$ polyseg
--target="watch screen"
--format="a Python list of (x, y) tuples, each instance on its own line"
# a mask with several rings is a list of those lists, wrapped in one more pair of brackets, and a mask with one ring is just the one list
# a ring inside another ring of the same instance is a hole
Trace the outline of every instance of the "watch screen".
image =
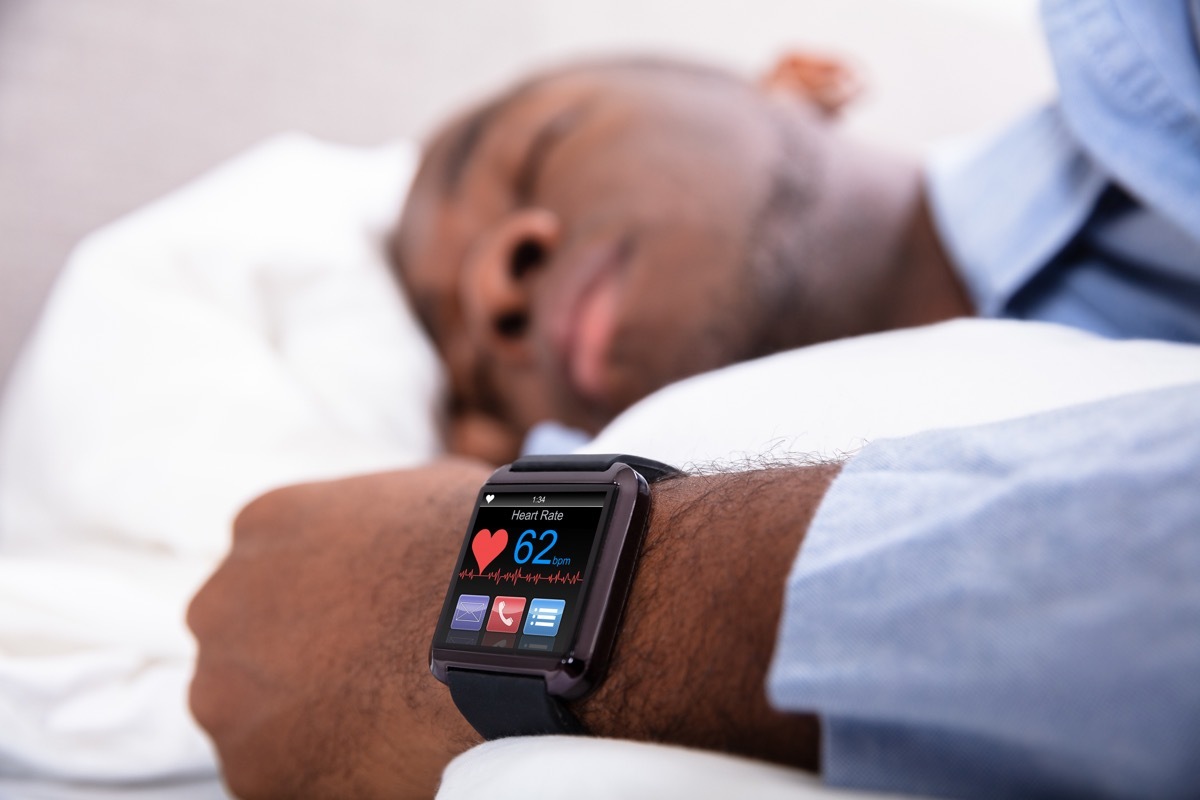
[(472, 650), (505, 649), (521, 655), (563, 655), (571, 649), (585, 594), (611, 489), (519, 487), (515, 492), (489, 485), (482, 491), (464, 551), (452, 580), (447, 605), (434, 640), (437, 646)]

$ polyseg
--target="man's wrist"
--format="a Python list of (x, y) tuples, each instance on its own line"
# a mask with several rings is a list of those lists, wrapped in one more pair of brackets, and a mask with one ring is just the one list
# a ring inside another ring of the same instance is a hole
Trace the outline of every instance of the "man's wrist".
[(594, 694), (574, 706), (589, 730), (600, 735), (675, 743), (747, 754), (816, 770), (818, 762), (819, 729), (816, 717), (776, 712), (766, 701), (765, 678), (774, 647), (786, 577), (818, 505), (840, 468), (839, 464), (669, 479), (653, 486), (651, 517), (609, 674)]

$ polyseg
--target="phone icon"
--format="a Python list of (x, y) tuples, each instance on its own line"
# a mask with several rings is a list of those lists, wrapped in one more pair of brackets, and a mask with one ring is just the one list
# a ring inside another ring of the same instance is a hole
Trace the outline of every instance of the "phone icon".
[(515, 633), (519, 628), (526, 604), (526, 597), (497, 596), (494, 601), (487, 623), (486, 630), (501, 633)]

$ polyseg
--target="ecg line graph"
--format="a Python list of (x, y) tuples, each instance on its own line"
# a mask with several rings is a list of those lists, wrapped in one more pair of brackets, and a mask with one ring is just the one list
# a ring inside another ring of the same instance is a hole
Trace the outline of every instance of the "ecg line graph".
[(499, 569), (489, 572), (477, 573), (473, 570), (461, 570), (458, 575), (460, 580), (478, 578), (491, 579), (498, 584), (508, 582), (514, 585), (522, 581), (534, 584), (538, 584), (544, 581), (551, 584), (558, 583), (572, 585), (582, 582), (583, 578), (581, 571), (564, 574), (561, 570), (551, 574), (533, 573), (527, 573), (518, 568), (511, 571), (503, 571)]

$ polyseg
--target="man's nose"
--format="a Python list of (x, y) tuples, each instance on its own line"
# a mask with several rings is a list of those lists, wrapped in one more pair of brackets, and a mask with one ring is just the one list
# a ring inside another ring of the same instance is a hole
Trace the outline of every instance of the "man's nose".
[(531, 354), (529, 335), (532, 306), (532, 289), (542, 268), (551, 258), (559, 240), (560, 224), (555, 214), (542, 209), (522, 209), (510, 213), (483, 236), (469, 254), (461, 289), (463, 293), (462, 303), (468, 328), (476, 345), (506, 360), (528, 359)]

